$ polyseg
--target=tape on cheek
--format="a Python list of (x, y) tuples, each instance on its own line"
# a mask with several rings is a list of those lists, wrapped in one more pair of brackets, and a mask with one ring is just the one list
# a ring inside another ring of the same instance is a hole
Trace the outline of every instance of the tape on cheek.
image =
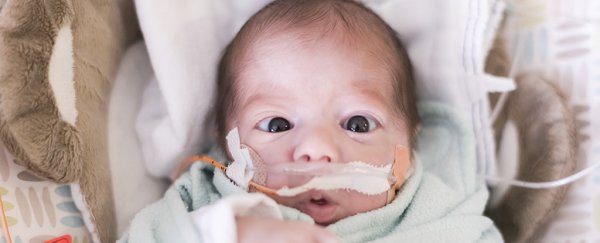
[[(348, 163), (344, 168), (353, 169), (357, 167), (362, 167), (362, 171), (370, 171), (375, 173), (386, 174), (391, 173), (396, 179), (392, 186), (385, 177), (365, 177), (355, 174), (338, 174), (330, 176), (322, 176), (316, 177), (304, 184), (297, 187), (290, 188), (286, 187), (275, 190), (269, 190), (277, 194), (283, 196), (294, 196), (313, 189), (320, 190), (334, 190), (338, 189), (353, 190), (368, 195), (376, 195), (388, 191), (388, 203), (392, 200), (395, 195), (395, 191), (400, 188), (412, 170), (409, 150), (405, 147), (401, 145), (397, 145), (395, 151), (395, 158), (392, 165), (381, 167), (374, 166), (370, 164), (358, 161)], [(234, 161), (227, 168), (226, 175), (237, 184), (247, 190), (251, 180), (260, 185), (265, 186), (268, 178), (264, 163), (258, 154), (249, 147), (240, 143), (239, 133), (237, 128), (233, 128), (228, 134), (226, 138), (228, 147)]]
[(395, 187), (399, 188), (410, 175), (412, 172), (412, 166), (410, 153), (409, 149), (402, 145), (396, 145), (395, 154), (395, 158), (394, 163), (392, 167), (392, 174), (396, 177), (397, 181), (394, 185)]
[[(391, 164), (379, 167), (360, 161), (354, 161), (343, 165), (337, 173), (314, 177), (304, 184), (290, 188), (286, 186), (277, 190), (275, 193), (281, 196), (294, 196), (312, 190), (351, 190), (370, 196), (375, 196), (390, 190), (390, 184), (389, 175), (391, 168)], [(357, 172), (357, 170), (362, 172), (362, 174)]]
[(396, 178), (396, 182), (393, 184), (388, 192), (387, 202), (388, 204), (395, 198), (396, 192), (404, 183), (408, 177), (412, 174), (413, 169), (410, 157), (410, 153), (409, 149), (402, 145), (396, 145), (395, 152), (395, 157), (394, 162), (392, 166), (392, 175)]
[(230, 131), (226, 137), (228, 149), (234, 161), (228, 166), (226, 171), (226, 175), (238, 185), (246, 189), (247, 189), (250, 181), (254, 176), (254, 166), (252, 160), (251, 154), (248, 148), (242, 148), (239, 135), (238, 128), (236, 127)]
[(260, 156), (251, 148), (244, 144), (241, 144), (241, 148), (246, 151), (248, 151), (248, 153), (254, 169), (252, 181), (253, 181), (264, 186), (267, 180), (266, 166), (264, 162)]
[[(306, 164), (304, 163), (295, 163), (284, 165), (287, 163), (279, 164), (279, 169), (285, 168), (286, 172), (276, 170), (272, 171), (266, 170), (265, 166), (260, 157), (249, 148), (254, 164), (256, 170), (252, 181), (262, 186), (267, 186), (267, 181), (277, 181), (278, 188), (269, 188), (269, 191), (258, 190), (266, 193), (289, 197), (298, 195), (313, 190), (350, 190), (371, 196), (378, 195), (390, 191), (398, 181), (393, 175), (392, 167), (393, 163), (381, 166), (377, 166), (373, 164), (360, 161), (355, 161), (344, 163), (331, 163), (315, 162)], [(406, 174), (404, 170), (402, 174)]]

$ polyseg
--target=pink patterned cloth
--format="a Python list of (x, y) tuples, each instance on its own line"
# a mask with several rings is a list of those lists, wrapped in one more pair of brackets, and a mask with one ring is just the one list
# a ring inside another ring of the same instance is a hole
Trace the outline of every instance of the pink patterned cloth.
[[(66, 184), (59, 184), (41, 179), (29, 172), (25, 168), (14, 163), (14, 158), (0, 142), (0, 192), (10, 235), (12, 242), (41, 242), (69, 234), (74, 242), (92, 242), (91, 237), (85, 226), (80, 212), (75, 205), (72, 199), (70, 185)], [(2, 213), (0, 210), (0, 242), (9, 242), (2, 217)]]

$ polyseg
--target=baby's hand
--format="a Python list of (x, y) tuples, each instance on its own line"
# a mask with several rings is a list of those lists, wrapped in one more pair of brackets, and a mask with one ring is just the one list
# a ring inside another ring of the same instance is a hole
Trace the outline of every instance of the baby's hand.
[(237, 217), (236, 220), (237, 228), (238, 242), (242, 243), (265, 242), (296, 242), (301, 243), (308, 242), (331, 243), (335, 243), (339, 242), (337, 237), (322, 227), (317, 225), (313, 225), (305, 222), (289, 221), (284, 221), (271, 218), (261, 217)]

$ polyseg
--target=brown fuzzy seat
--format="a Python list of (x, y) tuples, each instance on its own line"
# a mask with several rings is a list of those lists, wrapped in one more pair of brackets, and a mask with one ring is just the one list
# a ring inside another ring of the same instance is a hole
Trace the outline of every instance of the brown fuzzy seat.
[(89, 213), (85, 215), (95, 227), (91, 230), (101, 242), (113, 242), (116, 238), (114, 207), (108, 160), (107, 141), (107, 104), (113, 81), (123, 50), (139, 36), (132, 0), (22, 0), (18, 1), (1, 1), (0, 22), (0, 139), (14, 156), (16, 162), (50, 183), (69, 183), (77, 185), (80, 189), (83, 203)]
[[(573, 174), (576, 167), (576, 153), (578, 146), (576, 136), (575, 119), (558, 87), (551, 82), (533, 74), (516, 78), (517, 89), (511, 93), (500, 118), (495, 125), (497, 141), (501, 139), (501, 131), (509, 119), (516, 125), (518, 132), (518, 147), (520, 148), (517, 179), (525, 181), (542, 182), (560, 179)], [(513, 186), (509, 188), (502, 200), (496, 207), (488, 209), (486, 214), (491, 217), (499, 228), (507, 242), (534, 242), (541, 236), (548, 224), (555, 215), (567, 192), (569, 186), (564, 186), (548, 189), (528, 189)]]

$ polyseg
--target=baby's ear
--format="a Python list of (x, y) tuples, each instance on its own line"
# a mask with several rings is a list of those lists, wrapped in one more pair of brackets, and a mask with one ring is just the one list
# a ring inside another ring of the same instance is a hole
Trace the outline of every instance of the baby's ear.
[(420, 130), (421, 132), (422, 127), (421, 123), (420, 125), (419, 123), (415, 128), (415, 134), (419, 134)]

